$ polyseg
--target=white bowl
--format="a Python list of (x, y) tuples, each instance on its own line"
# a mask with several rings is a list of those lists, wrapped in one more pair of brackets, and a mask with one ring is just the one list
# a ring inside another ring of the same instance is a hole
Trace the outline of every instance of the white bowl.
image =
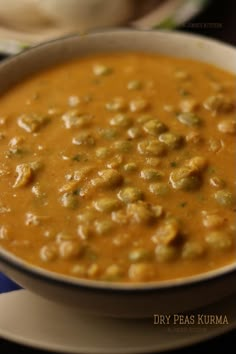
[[(151, 316), (155, 313), (175, 313), (193, 309), (220, 300), (236, 291), (236, 263), (214, 271), (192, 277), (162, 282), (136, 285), (130, 284), (115, 284), (97, 281), (85, 280), (79, 280), (43, 270), (28, 264), (1, 248), (0, 253), (0, 264), (2, 271), (22, 286), (46, 298), (64, 303), (78, 308), (82, 311), (100, 315), (123, 317), (144, 317)], [(180, 57), (186, 57), (207, 62), (232, 72), (236, 72), (236, 52), (234, 48), (216, 41), (197, 36), (174, 32), (143, 32), (128, 30), (115, 30), (107, 32), (97, 33), (84, 36), (72, 36), (47, 43), (26, 51), (19, 55), (5, 61), (0, 66), (0, 94), (3, 93), (13, 85), (30, 75), (40, 70), (72, 58), (84, 56), (98, 52), (127, 51), (151, 52)]]

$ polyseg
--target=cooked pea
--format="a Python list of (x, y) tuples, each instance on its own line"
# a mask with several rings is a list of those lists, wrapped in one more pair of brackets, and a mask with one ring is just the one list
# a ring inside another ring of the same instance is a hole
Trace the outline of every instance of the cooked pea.
[(113, 281), (117, 280), (123, 275), (123, 271), (121, 267), (120, 266), (116, 264), (111, 264), (113, 265), (108, 266), (105, 271), (103, 277), (105, 280), (109, 281)]
[(233, 205), (235, 201), (232, 193), (228, 190), (222, 189), (223, 190), (218, 190), (214, 195), (215, 199), (217, 202), (219, 204), (223, 206), (231, 206)]
[(91, 166), (81, 166), (79, 170), (76, 170), (72, 172), (74, 173), (70, 173), (65, 176), (68, 181), (77, 181), (77, 182), (82, 180), (88, 176), (93, 170), (94, 168)]
[(111, 232), (114, 226), (113, 222), (110, 220), (104, 220), (100, 221), (96, 221), (95, 224), (95, 232), (99, 235), (103, 235)]
[(201, 156), (198, 156), (194, 157), (187, 162), (187, 166), (188, 166), (194, 171), (203, 171), (207, 166), (207, 159)]
[(141, 177), (142, 178), (149, 181), (153, 181), (162, 179), (163, 175), (163, 173), (155, 169), (148, 168), (147, 170), (147, 168), (142, 170), (140, 175)]
[(183, 70), (177, 70), (175, 73), (175, 78), (179, 80), (183, 80), (184, 81), (190, 79), (190, 77), (189, 73)]
[(131, 148), (132, 150), (133, 145), (131, 141), (125, 140), (119, 140), (121, 141), (116, 141), (113, 145), (114, 149), (124, 153), (130, 152)]
[(94, 263), (92, 264), (88, 267), (87, 274), (89, 277), (93, 278), (98, 276), (101, 270), (100, 269), (98, 264)]
[[(111, 101), (107, 103), (106, 104), (105, 106), (107, 110), (111, 111), (118, 112), (122, 111), (126, 109), (127, 105), (124, 99), (125, 98), (120, 97), (116, 97)], [(115, 123), (114, 125), (116, 125)]]
[(170, 173), (170, 182), (173, 188), (176, 189), (182, 189), (187, 191), (190, 190), (194, 190), (199, 188), (201, 184), (201, 179), (199, 175), (197, 174), (193, 174), (193, 170), (189, 167), (184, 167), (176, 169)]
[(78, 145), (89, 145), (91, 146), (95, 144), (95, 140), (93, 136), (90, 133), (86, 132), (82, 132), (75, 137), (73, 137), (72, 142), (73, 144)]
[(181, 254), (183, 259), (193, 259), (198, 258), (203, 256), (205, 252), (205, 250), (204, 246), (197, 242), (191, 241), (187, 241), (183, 246), (182, 250), (182, 254)]
[(120, 208), (120, 206), (119, 202), (116, 198), (108, 197), (105, 198), (105, 197), (98, 200), (93, 203), (96, 210), (97, 210), (100, 212), (111, 212)]
[(72, 193), (63, 193), (63, 194), (60, 199), (61, 205), (66, 208), (73, 209), (75, 209), (78, 205), (78, 200), (76, 196)]
[(224, 231), (212, 231), (206, 235), (205, 240), (208, 246), (213, 249), (225, 251), (224, 250), (231, 248), (233, 243), (232, 239), (228, 233)]
[(149, 105), (147, 101), (143, 98), (139, 98), (135, 99), (131, 101), (130, 102), (129, 107), (131, 112), (140, 112), (145, 111), (148, 107)]
[(162, 133), (166, 131), (167, 130), (167, 126), (163, 123), (156, 119), (152, 119), (154, 120), (147, 121), (143, 126), (143, 130), (147, 133), (151, 135), (158, 136)]
[(63, 259), (70, 259), (75, 258), (79, 256), (82, 250), (80, 243), (77, 241), (68, 240), (66, 241), (61, 241), (59, 244), (59, 257), (61, 257)]
[(149, 188), (150, 192), (151, 192), (156, 195), (160, 196), (164, 196), (169, 192), (169, 188), (167, 184), (163, 182), (159, 182), (157, 183), (153, 183), (149, 185)]
[(132, 172), (137, 170), (137, 168), (138, 168), (136, 163), (135, 162), (131, 162), (124, 165), (124, 170), (127, 172)]
[(155, 217), (158, 218), (162, 216), (164, 211), (163, 206), (159, 205), (154, 205), (152, 206), (152, 210), (153, 212)]
[(131, 281), (138, 282), (142, 281), (146, 281), (150, 279), (155, 275), (155, 271), (153, 265), (145, 263), (134, 263), (136, 264), (131, 264), (128, 271), (128, 275)]
[(123, 156), (120, 154), (118, 154), (113, 157), (113, 158), (108, 161), (106, 165), (108, 168), (115, 169), (119, 167), (123, 164)]
[(154, 235), (152, 237), (152, 241), (155, 243), (160, 243), (166, 245), (172, 244), (175, 240), (176, 241), (179, 236), (180, 232), (179, 227), (179, 223), (174, 219), (169, 219), (171, 220), (166, 220), (165, 222), (158, 226), (156, 231)]
[(48, 244), (50, 245), (46, 245), (41, 248), (40, 251), (39, 255), (41, 260), (44, 262), (50, 262), (54, 260), (58, 257), (58, 249), (56, 245), (54, 244)]
[(93, 66), (93, 71), (94, 75), (99, 76), (105, 76), (111, 74), (113, 72), (112, 68), (102, 64), (97, 64)]
[(204, 211), (202, 212), (203, 216), (203, 225), (207, 228), (212, 229), (221, 227), (225, 222), (226, 221), (224, 216), (223, 216), (218, 213), (214, 212), (211, 213), (209, 212)]
[(229, 120), (224, 120), (218, 123), (217, 127), (220, 132), (227, 134), (235, 134), (236, 132), (236, 120), (234, 119), (227, 119)]
[(70, 107), (74, 107), (78, 106), (78, 105), (80, 102), (80, 98), (77, 96), (69, 96), (68, 100), (68, 104)]
[(77, 233), (79, 237), (83, 240), (87, 240), (92, 236), (93, 232), (92, 227), (91, 229), (91, 225), (86, 224), (84, 225), (79, 225), (77, 229)]
[(16, 168), (17, 177), (13, 186), (13, 188), (17, 188), (26, 186), (28, 184), (32, 181), (33, 175), (33, 171), (32, 166), (28, 163), (22, 163), (24, 164), (17, 165)]
[(166, 151), (165, 146), (164, 144), (156, 140), (144, 140), (138, 144), (138, 150), (141, 154), (146, 155), (155, 156), (159, 157), (164, 155)]
[(79, 277), (85, 277), (87, 272), (86, 267), (85, 265), (80, 264), (76, 264), (72, 266), (71, 271), (72, 274)]
[(122, 175), (117, 171), (114, 169), (107, 169), (105, 170), (99, 171), (98, 174), (103, 179), (106, 184), (107, 187), (114, 187), (118, 186), (122, 183), (123, 179)]
[(161, 159), (156, 157), (149, 157), (145, 159), (145, 160), (147, 164), (153, 167), (156, 167), (160, 165), (161, 163)]
[(118, 198), (125, 203), (131, 203), (135, 202), (144, 198), (144, 196), (143, 192), (139, 189), (135, 187), (126, 187), (121, 190), (120, 190), (118, 194)]
[(201, 120), (199, 116), (194, 113), (190, 112), (184, 112), (186, 113), (181, 113), (177, 115), (177, 118), (179, 122), (185, 125), (190, 126), (197, 126), (201, 124)]
[(165, 104), (163, 107), (163, 109), (165, 112), (169, 112), (170, 113), (174, 112), (174, 106), (169, 104)]
[(123, 225), (127, 224), (129, 220), (128, 214), (127, 214), (126, 210), (121, 209), (121, 210), (116, 211), (112, 212), (112, 220), (117, 223)]
[(85, 209), (84, 211), (79, 213), (77, 217), (78, 221), (84, 223), (89, 224), (95, 220), (97, 216), (97, 213), (92, 209)]
[(203, 140), (200, 133), (195, 131), (190, 131), (186, 136), (186, 142), (193, 144), (199, 144)]
[(110, 125), (114, 126), (127, 128), (128, 127), (132, 125), (132, 119), (128, 116), (125, 114), (117, 114), (117, 115), (111, 118), (110, 121)]
[(154, 211), (153, 210), (151, 205), (147, 203), (142, 201), (139, 201), (135, 203), (128, 204), (127, 211), (128, 216), (130, 217), (132, 221), (139, 223), (152, 223), (154, 220), (156, 216)]
[(205, 109), (210, 111), (214, 114), (221, 113), (228, 113), (232, 111), (234, 107), (234, 102), (230, 99), (222, 94), (218, 94), (210, 96), (204, 101), (203, 105)]
[(3, 240), (7, 241), (11, 240), (11, 236), (10, 236), (8, 227), (4, 226), (6, 225), (1, 225), (0, 228), (0, 241), (5, 241)]
[(32, 133), (36, 132), (49, 122), (49, 121), (48, 117), (43, 115), (39, 115), (35, 113), (30, 113), (32, 114), (24, 114), (20, 116), (17, 120), (19, 126), (27, 132)]
[(101, 148), (97, 148), (95, 154), (96, 152), (96, 156), (99, 158), (103, 159), (107, 158), (110, 154), (110, 150), (108, 148), (104, 147), (99, 147)]
[(143, 86), (141, 81), (139, 80), (131, 80), (133, 81), (129, 81), (127, 85), (127, 89), (130, 90), (140, 90), (142, 87)]
[[(92, 182), (89, 184), (97, 189), (106, 187), (106, 183), (103, 178), (99, 177), (95, 177), (97, 178), (92, 178), (90, 182)], [(86, 190), (89, 190), (89, 186), (88, 185), (81, 188), (80, 193), (80, 195), (84, 195), (84, 192), (85, 194)], [(82, 191), (82, 194), (81, 193)]]
[(152, 253), (148, 250), (144, 248), (138, 248), (131, 250), (129, 253), (129, 260), (134, 263), (150, 260), (152, 256)]
[(208, 150), (212, 152), (216, 153), (220, 151), (224, 148), (224, 142), (221, 140), (213, 138), (210, 138), (208, 142), (209, 147)]
[(183, 113), (187, 113), (194, 112), (199, 108), (199, 104), (196, 100), (192, 98), (187, 98), (189, 99), (185, 99), (180, 102), (180, 108)]
[(129, 137), (130, 138), (134, 139), (138, 138), (142, 136), (142, 132), (140, 128), (138, 127), (133, 127), (129, 129), (128, 129), (127, 133)]
[(225, 184), (224, 180), (218, 177), (218, 176), (214, 176), (209, 179), (210, 185), (216, 188), (220, 188), (225, 186)]
[(178, 253), (177, 248), (171, 245), (159, 244), (158, 244), (155, 249), (155, 253), (156, 259), (158, 262), (168, 262), (172, 261), (177, 257)]
[(75, 109), (68, 111), (67, 112), (63, 114), (61, 118), (64, 123), (66, 129), (76, 128), (75, 127), (81, 128), (85, 127), (90, 124), (93, 117), (92, 115), (88, 114), (81, 114)]
[(165, 144), (168, 148), (173, 149), (177, 149), (181, 147), (183, 143), (183, 137), (179, 135), (171, 133), (172, 132), (167, 132), (159, 135), (159, 141)]
[(112, 140), (116, 138), (119, 134), (119, 130), (118, 132), (117, 128), (105, 128), (107, 129), (103, 129), (99, 130), (99, 134), (104, 138), (108, 140)]
[(145, 124), (144, 123), (154, 119), (156, 118), (152, 116), (154, 115), (148, 114), (142, 114), (142, 115), (138, 117), (136, 121), (141, 124)]

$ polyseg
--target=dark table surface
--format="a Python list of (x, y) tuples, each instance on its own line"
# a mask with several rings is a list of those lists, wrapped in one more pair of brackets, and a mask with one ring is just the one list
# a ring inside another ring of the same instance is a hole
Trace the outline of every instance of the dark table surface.
[[(213, 0), (205, 11), (193, 19), (180, 29), (187, 32), (191, 32), (218, 39), (236, 46), (236, 0)], [(168, 352), (170, 354), (183, 354), (214, 353), (216, 354), (221, 353), (227, 354), (232, 353), (236, 345), (236, 330), (234, 330), (218, 337), (190, 347), (179, 350)], [(23, 347), (7, 341), (0, 339), (0, 353), (3, 354), (45, 354), (48, 352), (35, 350), (31, 348)], [(236, 298), (235, 300), (235, 307), (236, 305)]]

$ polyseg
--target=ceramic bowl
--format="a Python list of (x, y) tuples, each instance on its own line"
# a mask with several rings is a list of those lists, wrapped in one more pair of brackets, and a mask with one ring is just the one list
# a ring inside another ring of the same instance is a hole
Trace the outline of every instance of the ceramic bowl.
[[(79, 280), (43, 270), (28, 264), (1, 248), (0, 253), (0, 267), (3, 272), (22, 286), (43, 297), (72, 306), (76, 307), (82, 311), (105, 316), (137, 318), (151, 316), (157, 313), (174, 313), (192, 310), (204, 305), (218, 301), (232, 293), (236, 292), (236, 263), (214, 271), (192, 277), (156, 283), (150, 283), (137, 285), (131, 284), (117, 284), (87, 280)], [(76, 57), (80, 57), (100, 52), (117, 52), (121, 51), (150, 52), (180, 57), (191, 58), (207, 62), (232, 72), (236, 72), (236, 49), (216, 41), (197, 36), (182, 33), (162, 31), (145, 32), (128, 30), (116, 30), (98, 33), (81, 36), (76, 35), (50, 42), (44, 44), (24, 52), (3, 62), (0, 67), (0, 95), (12, 86), (38, 71)]]

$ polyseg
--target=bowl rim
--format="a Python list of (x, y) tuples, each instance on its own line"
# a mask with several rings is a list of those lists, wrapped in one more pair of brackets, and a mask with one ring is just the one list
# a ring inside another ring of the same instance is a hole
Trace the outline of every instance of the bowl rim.
[(169, 290), (179, 288), (187, 288), (200, 285), (201, 284), (209, 283), (226, 276), (236, 275), (236, 262), (214, 270), (190, 276), (167, 280), (159, 281), (135, 283), (123, 282), (113, 282), (78, 278), (47, 270), (23, 260), (6, 250), (0, 247), (0, 266), (1, 262), (11, 269), (19, 272), (19, 271), (24, 273), (24, 275), (36, 278), (44, 282), (69, 288), (80, 289), (85, 291), (94, 290), (101, 292), (123, 292), (127, 294), (152, 292)]
[[(165, 291), (171, 288), (176, 288), (191, 287), (221, 278), (225, 276), (229, 276), (236, 273), (236, 260), (232, 263), (216, 269), (206, 272), (190, 276), (160, 281), (135, 283), (123, 282), (112, 282), (79, 278), (50, 271), (25, 261), (16, 256), (12, 253), (0, 246), (0, 262), (10, 268), (41, 280), (45, 282), (52, 283), (65, 287), (80, 288), (83, 290), (95, 290), (105, 292), (124, 292), (130, 294), (137, 292), (141, 293), (146, 292)], [(120, 34), (125, 35), (125, 33), (137, 35), (151, 32), (143, 30), (120, 28), (110, 28), (99, 31), (92, 31), (82, 36), (79, 34), (71, 34), (39, 44), (4, 60), (0, 65), (0, 70), (4, 70), (4, 67), (16, 61), (21, 58), (27, 57), (29, 53), (46, 48), (56, 43), (62, 43), (70, 40), (103, 35)], [(192, 34), (181, 31), (157, 30), (152, 32), (152, 35), (172, 37), (190, 40), (200, 40), (206, 44), (213, 44), (222, 46), (226, 49), (233, 50), (236, 56), (236, 47), (218, 40), (209, 38), (202, 35)]]

